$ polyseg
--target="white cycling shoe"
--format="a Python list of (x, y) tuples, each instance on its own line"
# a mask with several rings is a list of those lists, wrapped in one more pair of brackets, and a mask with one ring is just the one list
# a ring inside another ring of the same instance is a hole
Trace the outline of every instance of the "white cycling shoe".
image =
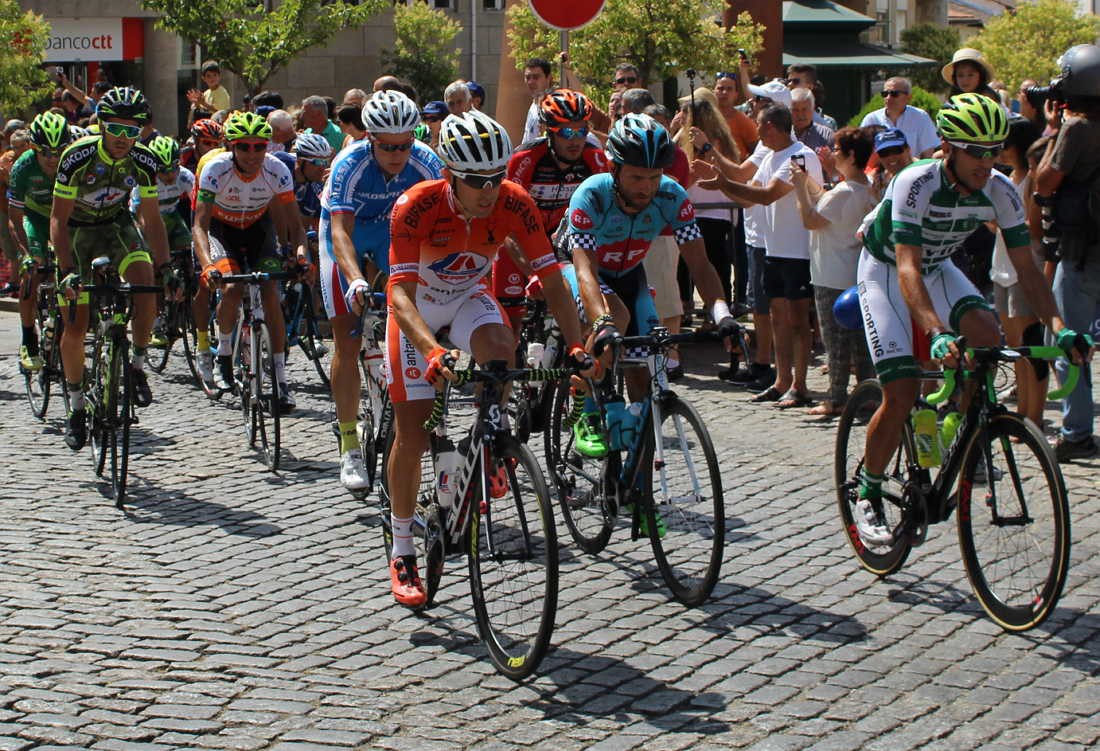
[(353, 449), (341, 454), (340, 471), (340, 482), (348, 491), (361, 491), (370, 489), (370, 481), (367, 474), (361, 451), (357, 449)]
[(869, 547), (878, 547), (889, 545), (893, 542), (893, 534), (888, 526), (883, 513), (875, 510), (874, 506), (870, 500), (861, 499), (856, 504), (853, 516), (856, 524), (857, 531), (863, 543)]

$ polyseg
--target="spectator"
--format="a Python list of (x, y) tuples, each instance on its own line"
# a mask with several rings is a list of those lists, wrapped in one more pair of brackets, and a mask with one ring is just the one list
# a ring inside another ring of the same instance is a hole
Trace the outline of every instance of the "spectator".
[(647, 89), (641, 88), (632, 88), (624, 91), (621, 96), (619, 105), (621, 114), (634, 113), (639, 114), (644, 112), (645, 108), (656, 103), (652, 95)]
[(11, 170), (16, 160), (32, 146), (32, 136), (29, 130), (25, 129), (21, 120), (9, 120), (4, 129), (9, 148), (0, 153), (0, 248), (9, 265), (11, 279), (18, 279), (19, 275), (20, 249), (12, 233), (8, 215), (8, 189)]
[(715, 82), (714, 93), (718, 103), (719, 110), (724, 117), (740, 154), (745, 155), (751, 154), (758, 139), (756, 126), (752, 119), (736, 107), (746, 98), (736, 74), (727, 72), (719, 72)]
[(879, 131), (874, 137), (874, 150), (878, 160), (878, 165), (873, 172), (871, 180), (871, 191), (877, 200), (881, 198), (887, 184), (902, 169), (914, 161), (904, 133), (898, 129), (889, 128)]
[(268, 151), (272, 153), (285, 152), (290, 152), (296, 139), (296, 131), (293, 117), (286, 110), (278, 109), (271, 112), (267, 117), (267, 122), (272, 128), (272, 135), (269, 141)]
[(284, 109), (285, 105), (284, 100), (280, 93), (275, 91), (265, 90), (254, 96), (251, 103), (254, 108), (262, 106), (270, 106), (276, 109)]
[(448, 109), (444, 101), (434, 100), (427, 103), (422, 110), (422, 122), (427, 125), (430, 131), (430, 139), (429, 143), (433, 149), (438, 146), (439, 133), (442, 121), (448, 114)]
[[(804, 88), (813, 93), (816, 86), (822, 86), (818, 80), (815, 66), (808, 64), (793, 64), (788, 67), (786, 85), (792, 89)], [(815, 108), (813, 117), (815, 122), (825, 126), (835, 132), (837, 128), (837, 123), (835, 119), (823, 113), (819, 108)]]
[(362, 121), (362, 107), (354, 104), (344, 104), (337, 108), (337, 120), (338, 126), (345, 135), (345, 139), (342, 148), (346, 147), (355, 141), (362, 140), (367, 134)]
[(158, 137), (162, 134), (155, 128), (153, 120), (154, 113), (150, 110), (146, 121), (142, 125), (138, 141), (144, 145), (148, 145), (153, 139)]
[(539, 138), (541, 132), (539, 103), (543, 95), (553, 87), (553, 82), (551, 74), (551, 63), (546, 59), (535, 57), (526, 61), (523, 71), (524, 81), (532, 100), (526, 119), (523, 136), (522, 144)]
[(231, 109), (231, 94), (221, 84), (221, 76), (220, 67), (217, 61), (208, 60), (201, 65), (201, 79), (206, 87), (201, 93), (196, 89), (189, 90), (186, 95), (191, 104), (193, 109), (201, 109), (208, 112)]
[(306, 132), (322, 134), (328, 141), (334, 150), (339, 150), (343, 143), (344, 135), (338, 126), (329, 119), (329, 113), (328, 104), (324, 98), (314, 95), (302, 99), (302, 123)]
[(400, 81), (396, 76), (390, 75), (383, 75), (375, 80), (372, 86), (372, 91), (374, 92), (392, 89), (400, 85)]
[(908, 78), (900, 77), (892, 77), (886, 81), (882, 93), (886, 105), (867, 114), (860, 123), (860, 127), (879, 126), (889, 129), (897, 129), (904, 133), (906, 142), (918, 158), (930, 158), (941, 143), (934, 124), (927, 112), (909, 104), (912, 97), (912, 85)]
[(351, 105), (357, 107), (361, 110), (368, 98), (366, 92), (359, 88), (352, 88), (345, 92), (343, 99), (342, 104), (347, 105)]
[(466, 84), (471, 96), (471, 105), (472, 109), (481, 110), (483, 109), (486, 94), (484, 89), (481, 85), (474, 81), (467, 81)]
[(470, 110), (472, 105), (472, 99), (470, 91), (468, 87), (464, 81), (458, 80), (449, 84), (444, 91), (444, 100), (450, 114), (459, 115)]
[(834, 139), (834, 131), (826, 126), (814, 121), (815, 103), (813, 94), (810, 89), (800, 87), (791, 90), (791, 112), (795, 138), (814, 151), (823, 150), (827, 151), (832, 148)]
[(856, 284), (856, 272), (862, 243), (855, 234), (862, 220), (877, 203), (864, 170), (872, 154), (873, 141), (869, 131), (848, 127), (838, 132), (833, 150), (836, 168), (843, 179), (833, 190), (823, 191), (802, 169), (794, 169), (792, 176), (803, 225), (810, 231), (810, 270), (818, 319), (826, 351), (829, 377), (829, 396), (810, 411), (810, 415), (837, 416), (842, 412), (847, 398), (847, 386), (852, 367), (857, 371), (857, 382), (875, 376), (863, 332), (844, 329), (834, 319), (833, 306), (843, 292)]
[(1038, 129), (1041, 135), (1050, 135), (1044, 112), (1046, 97), (1032, 90), (1039, 85), (1035, 79), (1025, 79), (1020, 85), (1017, 94), (1017, 100), (1019, 107), (1019, 114), (1033, 123)]
[(1001, 103), (1001, 98), (989, 85), (994, 77), (994, 71), (979, 50), (971, 48), (961, 48), (954, 53), (951, 61), (941, 69), (942, 78), (951, 86), (950, 97), (962, 93), (977, 93)]

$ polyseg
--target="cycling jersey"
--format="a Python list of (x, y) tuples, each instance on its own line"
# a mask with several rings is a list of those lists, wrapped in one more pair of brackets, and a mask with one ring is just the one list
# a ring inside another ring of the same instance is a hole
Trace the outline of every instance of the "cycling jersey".
[(448, 180), (435, 180), (418, 184), (404, 193), (396, 202), (391, 222), (390, 283), (418, 282), (417, 299), (437, 304), (444, 304), (466, 295), (475, 287), (484, 286), (485, 278), (501, 244), (507, 236), (514, 237), (537, 275), (542, 278), (558, 272), (558, 265), (532, 199), (519, 185), (505, 180), (489, 217), (468, 219), (460, 215)]
[(648, 206), (636, 215), (627, 215), (617, 204), (612, 174), (605, 173), (591, 176), (580, 185), (573, 195), (568, 208), (569, 231), (567, 245), (571, 252), (577, 249), (594, 251), (600, 276), (614, 277), (623, 276), (640, 265), (647, 252), (651, 241), (667, 227), (671, 228), (677, 243), (681, 245), (702, 236), (695, 220), (694, 208), (684, 188), (667, 176), (662, 176), (658, 191)]
[(15, 162), (10, 173), (7, 195), (9, 206), (22, 211), (27, 215), (33, 214), (49, 219), (52, 202), (54, 177), (43, 172), (33, 150), (27, 150)]
[(54, 185), (53, 196), (73, 200), (75, 204), (68, 223), (75, 226), (104, 224), (112, 221), (127, 210), (131, 190), (137, 189), (140, 198), (157, 198), (156, 174), (159, 163), (154, 154), (145, 146), (135, 142), (128, 154), (117, 160), (111, 157), (106, 150), (101, 136), (92, 135), (77, 140), (67, 147), (61, 157)]
[(896, 266), (895, 244), (905, 244), (921, 248), (922, 274), (928, 275), (946, 261), (983, 222), (995, 222), (1004, 234), (1007, 247), (1030, 247), (1030, 242), (1022, 200), (1010, 179), (995, 170), (983, 189), (964, 196), (952, 186), (944, 171), (942, 160), (921, 160), (903, 169), (888, 184), (881, 202), (864, 221), (863, 240), (866, 248), (875, 258)]
[(294, 201), (293, 178), (286, 166), (272, 155), (266, 154), (258, 172), (251, 177), (245, 177), (237, 170), (232, 153), (224, 152), (207, 161), (205, 156), (200, 162), (200, 171), (197, 202), (213, 204), (213, 217), (226, 224), (239, 228), (247, 228), (264, 216), (271, 201), (289, 203)]
[[(158, 179), (156, 184), (160, 214), (165, 215), (177, 212), (182, 198), (190, 196), (195, 186), (195, 176), (189, 169), (180, 166), (176, 180), (172, 183), (164, 183)], [(137, 213), (140, 202), (139, 192), (135, 189), (131, 194), (130, 203), (130, 209), (132, 213)]]

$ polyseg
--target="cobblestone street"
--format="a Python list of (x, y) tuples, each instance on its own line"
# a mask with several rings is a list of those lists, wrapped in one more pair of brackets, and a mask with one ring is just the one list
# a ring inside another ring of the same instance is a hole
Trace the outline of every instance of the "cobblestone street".
[[(299, 353), (291, 363), (300, 409), (283, 423), (284, 469), (273, 475), (247, 447), (235, 402), (210, 403), (192, 382), (178, 346), (164, 375), (149, 377), (156, 398), (135, 427), (129, 504), (119, 512), (85, 451), (75, 455), (61, 442), (62, 404), (54, 399), (44, 424), (30, 415), (16, 363), (18, 317), (0, 312), (0, 442), (4, 447), (0, 516), (0, 751), (63, 747), (89, 749), (555, 749), (918, 749), (1096, 748), (1100, 733), (1100, 460), (1063, 465), (1072, 507), (1073, 561), (1061, 603), (1046, 624), (1024, 635), (1006, 634), (980, 610), (965, 576), (953, 522), (935, 527), (900, 574), (880, 582), (858, 566), (842, 534), (831, 484), (835, 422), (753, 403), (712, 376), (721, 358), (716, 347), (687, 355), (688, 375), (677, 389), (703, 413), (718, 447), (726, 496), (727, 544), (721, 579), (709, 603), (688, 610), (670, 598), (644, 539), (633, 544), (622, 520), (607, 551), (595, 558), (578, 552), (560, 521), (561, 575), (558, 616), (551, 650), (534, 678), (520, 686), (496, 674), (477, 636), (463, 559), (449, 560), (437, 606), (418, 616), (391, 602), (375, 494), (360, 503), (341, 490), (327, 395)], [(825, 382), (817, 363), (810, 383), (820, 397)]]

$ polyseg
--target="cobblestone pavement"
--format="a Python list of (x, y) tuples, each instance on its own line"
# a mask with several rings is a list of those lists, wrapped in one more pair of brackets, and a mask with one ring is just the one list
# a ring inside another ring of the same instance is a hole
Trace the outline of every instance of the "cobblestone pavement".
[(560, 606), (552, 649), (535, 680), (518, 686), (495, 674), (477, 637), (461, 560), (450, 563), (437, 607), (420, 617), (391, 604), (375, 507), (352, 500), (339, 487), (326, 399), (309, 372), (298, 367), (300, 411), (285, 423), (286, 470), (273, 476), (245, 448), (237, 411), (208, 401), (189, 383), (180, 357), (152, 382), (157, 401), (140, 415), (132, 474), (133, 500), (125, 513), (114, 509), (85, 452), (75, 456), (62, 445), (57, 403), (44, 424), (31, 419), (14, 363), (16, 318), (0, 314), (0, 442), (5, 446), (0, 500), (0, 750), (57, 747), (108, 749), (534, 748), (655, 749), (749, 747), (759, 749), (949, 749), (1090, 748), (1100, 740), (1100, 534), (1097, 462), (1066, 466), (1073, 511), (1073, 555), (1067, 590), (1051, 620), (1030, 634), (1007, 635), (983, 615), (964, 576), (953, 526), (937, 526), (900, 575), (879, 582), (856, 566), (839, 529), (830, 483), (833, 424), (752, 404), (711, 377), (718, 354), (691, 356), (683, 390), (708, 419), (720, 452), (730, 520), (725, 565), (712, 601), (689, 611), (669, 599), (644, 542), (633, 543), (621, 527), (607, 552), (595, 560), (563, 546)]

